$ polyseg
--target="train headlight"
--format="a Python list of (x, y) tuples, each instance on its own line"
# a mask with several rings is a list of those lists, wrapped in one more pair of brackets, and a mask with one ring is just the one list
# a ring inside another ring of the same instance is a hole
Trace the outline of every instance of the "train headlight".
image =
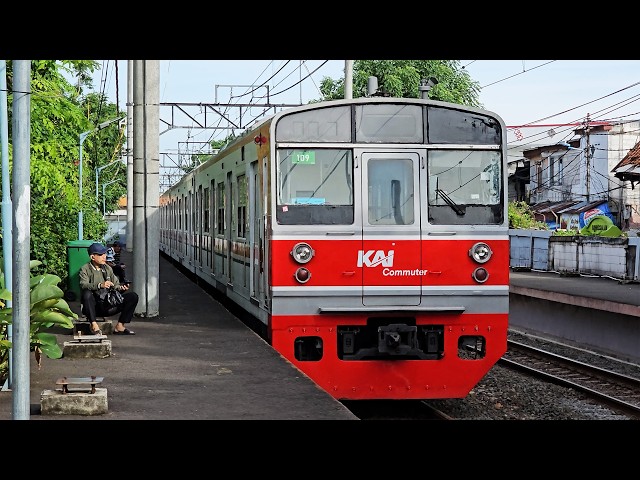
[(483, 283), (487, 281), (489, 277), (489, 274), (487, 270), (483, 267), (477, 267), (472, 274), (473, 279), (477, 282), (479, 283)]
[(305, 264), (311, 260), (315, 253), (309, 244), (302, 242), (296, 244), (290, 252), (296, 262), (301, 264)]
[(492, 251), (490, 247), (486, 243), (481, 242), (474, 244), (471, 248), (468, 253), (471, 258), (478, 263), (486, 263), (490, 259), (492, 255)]
[(311, 273), (308, 269), (304, 267), (299, 267), (296, 271), (294, 275), (295, 279), (300, 283), (304, 283), (308, 282), (311, 277)]

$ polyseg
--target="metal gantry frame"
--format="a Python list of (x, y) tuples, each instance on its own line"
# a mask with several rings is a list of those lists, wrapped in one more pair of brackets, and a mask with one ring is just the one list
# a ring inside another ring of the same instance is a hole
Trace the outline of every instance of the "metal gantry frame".
[[(276, 114), (278, 110), (300, 106), (300, 104), (273, 104), (268, 102), (262, 104), (252, 103), (189, 103), (167, 102), (160, 103), (160, 124), (166, 128), (160, 132), (160, 135), (177, 128), (219, 131), (224, 130), (243, 130), (254, 123), (257, 118), (261, 118), (270, 113)], [(200, 153), (205, 154), (216, 153), (212, 152), (183, 152), (179, 147), (177, 152), (160, 152), (160, 194), (178, 181), (185, 173), (190, 164), (186, 163), (192, 155)], [(250, 121), (242, 121), (250, 109), (262, 109), (259, 116), (252, 116)], [(232, 120), (229, 109), (237, 109), (237, 120)], [(183, 142), (188, 145), (197, 143), (209, 146), (209, 142)]]

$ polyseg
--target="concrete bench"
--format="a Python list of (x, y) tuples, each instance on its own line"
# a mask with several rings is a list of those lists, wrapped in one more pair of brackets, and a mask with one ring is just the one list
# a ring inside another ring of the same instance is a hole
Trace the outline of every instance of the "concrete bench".
[(96, 394), (96, 385), (101, 384), (105, 377), (90, 376), (88, 377), (62, 377), (56, 380), (56, 385), (62, 386), (62, 393), (64, 394), (69, 393), (69, 385), (75, 385), (76, 387), (75, 391), (85, 391), (85, 393), (88, 389), (91, 394)]
[(101, 415), (108, 412), (108, 406), (107, 389), (97, 387), (104, 379), (104, 377), (92, 376), (86, 377), (61, 377), (56, 382), (57, 389), (53, 390), (44, 390), (41, 394), (41, 415), (82, 415), (86, 416), (95, 415)]
[(80, 331), (74, 333), (73, 340), (64, 342), (63, 347), (63, 357), (68, 358), (106, 358), (111, 356), (112, 350), (112, 344), (105, 334), (99, 335), (95, 335), (91, 334), (85, 335)]

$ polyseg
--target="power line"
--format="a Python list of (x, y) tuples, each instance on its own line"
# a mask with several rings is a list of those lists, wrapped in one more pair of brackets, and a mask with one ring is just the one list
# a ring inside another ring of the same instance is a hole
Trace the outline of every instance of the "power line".
[(523, 70), (523, 71), (505, 78), (496, 81), (480, 87), (482, 89), (486, 88), (486, 87), (494, 85), (515, 77), (542, 67), (557, 61), (558, 60), (552, 60), (550, 61), (536, 66), (532, 68)]

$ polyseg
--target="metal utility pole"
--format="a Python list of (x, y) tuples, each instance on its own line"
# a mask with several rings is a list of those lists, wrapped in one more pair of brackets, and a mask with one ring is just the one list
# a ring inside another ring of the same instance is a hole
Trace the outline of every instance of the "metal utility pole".
[(135, 314), (145, 317), (158, 317), (159, 299), (158, 295), (159, 281), (159, 220), (158, 216), (159, 198), (159, 61), (147, 60), (134, 60), (133, 123), (134, 140), (133, 145), (133, 226), (134, 230), (133, 247), (134, 254), (133, 277), (133, 284), (139, 299)]
[(134, 60), (127, 60), (127, 67), (127, 147), (126, 151), (127, 163), (127, 204), (126, 208), (127, 212), (126, 231), (126, 249), (129, 253), (133, 251), (134, 230), (133, 225), (133, 190), (134, 184), (133, 161), (133, 141), (134, 137), (133, 132), (133, 70)]
[(13, 86), (13, 115), (12, 119), (13, 131), (13, 176), (12, 180), (13, 210), (13, 271), (17, 274), (12, 278), (13, 326), (13, 375), (15, 384), (13, 390), (13, 420), (30, 420), (30, 290), (29, 286), (30, 276), (30, 140), (31, 60), (13, 60), (14, 81)]
[(590, 155), (591, 151), (590, 146), (590, 138), (589, 134), (590, 130), (589, 125), (590, 120), (589, 117), (589, 113), (587, 113), (586, 120), (586, 126), (585, 130), (586, 136), (586, 146), (585, 150), (586, 170), (586, 201), (589, 202), (590, 200)]
[[(5, 284), (5, 288), (10, 290), (12, 285), (12, 206), (10, 191), (10, 183), (8, 145), (8, 116), (7, 93), (7, 85), (6, 81), (7, 75), (6, 60), (0, 60), (0, 137), (2, 172), (2, 230), (3, 266)], [(12, 388), (13, 378), (13, 352), (10, 348), (8, 360), (8, 378), (2, 388), (3, 391)], [(13, 338), (12, 327), (10, 323), (6, 328), (8, 342), (12, 342)], [(12, 302), (10, 299), (5, 302), (7, 308), (12, 308)]]
[(345, 70), (344, 93), (344, 99), (353, 99), (353, 66), (354, 60), (345, 60)]

